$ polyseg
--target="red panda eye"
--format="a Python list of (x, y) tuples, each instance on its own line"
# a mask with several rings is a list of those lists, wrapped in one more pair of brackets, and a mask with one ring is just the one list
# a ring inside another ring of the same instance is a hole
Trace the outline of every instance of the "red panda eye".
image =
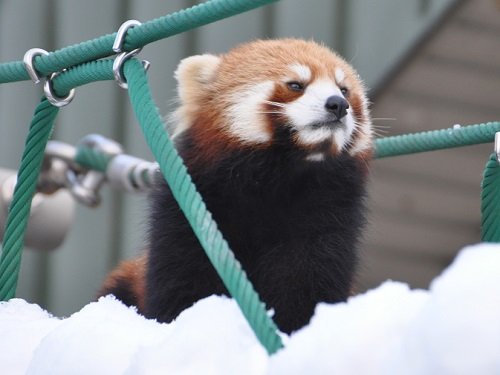
[(295, 81), (290, 81), (292, 82), (287, 82), (287, 86), (290, 90), (298, 92), (302, 92), (304, 90), (304, 86), (302, 83)]

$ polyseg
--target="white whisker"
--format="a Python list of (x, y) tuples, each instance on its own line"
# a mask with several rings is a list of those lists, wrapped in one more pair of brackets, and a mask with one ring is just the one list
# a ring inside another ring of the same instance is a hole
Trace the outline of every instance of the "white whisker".
[(398, 119), (394, 118), (372, 118), (372, 121), (395, 121)]
[(285, 104), (283, 103), (273, 101), (265, 100), (264, 99), (264, 103), (266, 103), (277, 107), (281, 107), (284, 108), (285, 106)]
[(374, 135), (379, 136), (384, 135), (390, 133), (391, 126), (387, 126), (373, 125), (372, 123), (372, 130), (374, 134)]
[(372, 123), (372, 128), (382, 130), (388, 130), (392, 128), (390, 126), (386, 126), (374, 125)]
[(389, 135), (391, 133), (387, 131), (381, 131), (373, 130), (372, 133), (376, 136), (380, 137)]

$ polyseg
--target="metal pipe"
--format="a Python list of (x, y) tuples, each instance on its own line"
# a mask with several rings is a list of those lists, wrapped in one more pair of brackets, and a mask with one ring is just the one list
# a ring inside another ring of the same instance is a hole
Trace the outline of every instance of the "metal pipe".
[[(51, 194), (47, 194), (37, 193), (33, 199), (31, 212), (25, 237), (25, 246), (38, 250), (46, 251), (53, 250), (60, 246), (64, 240), (73, 222), (75, 203), (70, 193), (65, 189), (61, 189)], [(9, 206), (12, 198), (16, 180), (16, 171), (0, 168), (0, 240), (3, 240), (3, 234)]]

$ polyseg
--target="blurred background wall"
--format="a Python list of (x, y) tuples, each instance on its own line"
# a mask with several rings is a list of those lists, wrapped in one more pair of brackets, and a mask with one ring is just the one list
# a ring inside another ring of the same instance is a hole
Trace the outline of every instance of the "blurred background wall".
[[(500, 119), (500, 15), (498, 2), (491, 0), (381, 0), (374, 2), (359, 0), (283, 0), (278, 3), (146, 46), (140, 56), (153, 62), (149, 74), (153, 93), (162, 113), (167, 113), (176, 88), (172, 75), (180, 58), (202, 52), (223, 52), (238, 43), (258, 38), (291, 37), (311, 38), (325, 43), (345, 56), (361, 74), (370, 90), (374, 121), (380, 135), (389, 135)], [(370, 192), (371, 217), (365, 238), (359, 290), (370, 288), (389, 278), (405, 281), (416, 287), (423, 287), (448, 264), (460, 246), (479, 241), (479, 198), (481, 174), (493, 145), (375, 161)], [(27, 249), (23, 255), (18, 296), (39, 303), (57, 315), (68, 315), (92, 300), (105, 274), (122, 259), (135, 255), (144, 242), (145, 197), (120, 194), (105, 188), (101, 208), (77, 207), (74, 224), (63, 246), (50, 254)], [(52, 50), (115, 31), (127, 19), (149, 20), (198, 3), (187, 0), (86, 0), (0, 0), (0, 62), (20, 60), (27, 49), (37, 47)], [(151, 160), (130, 108), (126, 93), (112, 81), (78, 88), (74, 102), (60, 112), (53, 138), (73, 144), (88, 133), (98, 133), (120, 142), (128, 153)], [(28, 126), (42, 91), (29, 82), (0, 85), (0, 167), (15, 169), (19, 160)]]

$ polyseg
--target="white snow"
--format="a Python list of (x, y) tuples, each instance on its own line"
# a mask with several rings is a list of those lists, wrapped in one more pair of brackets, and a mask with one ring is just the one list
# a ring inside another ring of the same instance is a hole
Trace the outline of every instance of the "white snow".
[(270, 358), (258, 342), (233, 300), (220, 297), (208, 297), (184, 312), (171, 324), (162, 324), (146, 319), (110, 296), (88, 305), (68, 318), (60, 319), (52, 316), (38, 306), (18, 299), (0, 303), (0, 374), (269, 374), (500, 374), (500, 245), (482, 244), (465, 248), (450, 267), (432, 283), (429, 290), (412, 290), (404, 283), (389, 281), (364, 294), (350, 298), (348, 302), (334, 305), (319, 304), (311, 324), (289, 337), (285, 337), (285, 348)]

